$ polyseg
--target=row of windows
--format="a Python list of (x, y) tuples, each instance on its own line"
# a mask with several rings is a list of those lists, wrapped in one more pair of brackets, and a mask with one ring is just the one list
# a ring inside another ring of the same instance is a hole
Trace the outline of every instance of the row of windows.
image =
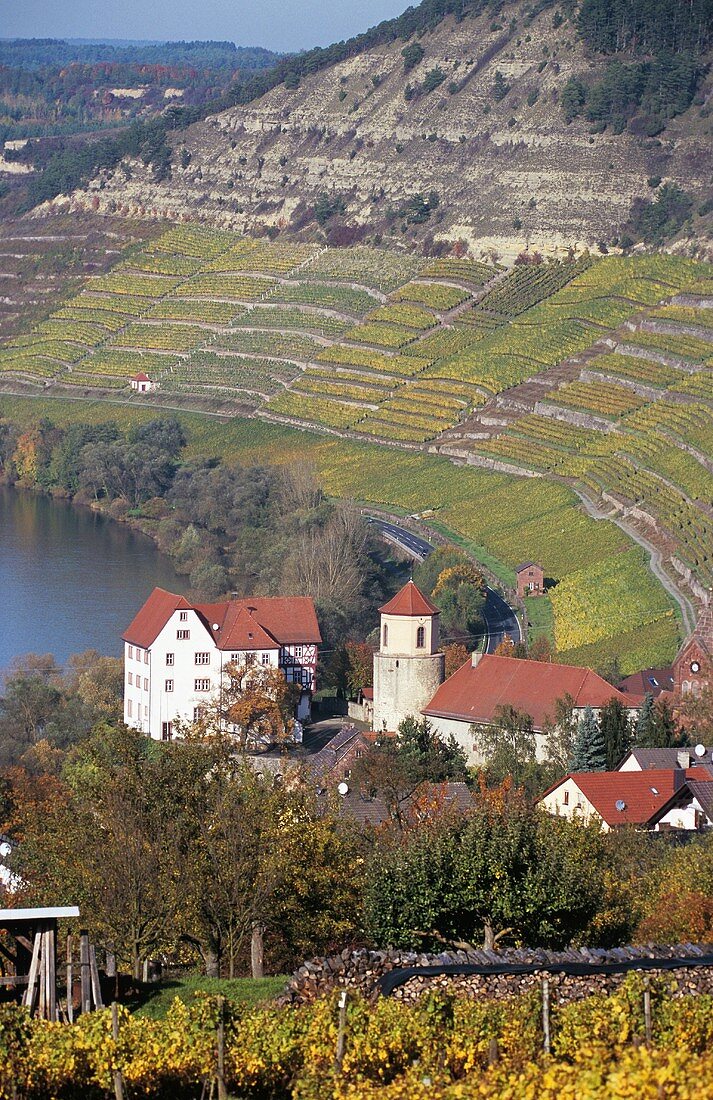
[[(142, 659), (142, 652), (143, 654), (143, 660), (147, 665), (149, 662), (149, 650), (142, 651), (139, 647), (136, 647), (135, 652), (135, 659), (140, 662)], [(127, 649), (127, 655), (128, 659), (134, 659), (134, 646), (128, 644)]]
[[(127, 708), (127, 718), (133, 718), (133, 700), (129, 698), (126, 702)], [(141, 721), (142, 705), (140, 700), (136, 700), (136, 718)], [(149, 709), (148, 705), (144, 705), (144, 718), (149, 718)]]
[[(197, 665), (209, 665), (211, 657), (210, 652), (204, 651), (194, 653), (194, 663)], [(174, 666), (175, 662), (175, 654), (172, 652), (166, 652), (165, 662), (167, 666)]]
[[(134, 685), (134, 675), (130, 670), (127, 674), (127, 681), (128, 685)], [(135, 677), (135, 684), (137, 688), (141, 689), (141, 676), (137, 673)], [(149, 680), (145, 676), (143, 679), (143, 690), (148, 691), (149, 689)]]
[[(416, 648), (425, 648), (425, 626), (418, 626), (416, 634)], [(383, 645), (385, 648), (388, 644), (388, 624), (384, 624), (383, 629)]]
[[(207, 678), (194, 679), (194, 690), (197, 692), (206, 692), (211, 690), (211, 681)], [(174, 691), (174, 679), (166, 679), (164, 682), (164, 688), (165, 692), (170, 693)]]

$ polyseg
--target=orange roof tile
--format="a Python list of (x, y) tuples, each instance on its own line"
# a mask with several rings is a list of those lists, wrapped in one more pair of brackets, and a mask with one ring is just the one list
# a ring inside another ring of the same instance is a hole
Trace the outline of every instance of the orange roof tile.
[[(628, 824), (646, 824), (659, 818), (677, 793), (688, 786), (683, 780), (692, 779), (700, 783), (713, 782), (713, 776), (703, 768), (686, 770), (660, 769), (626, 772), (587, 772), (570, 774), (550, 788), (540, 800), (558, 788), (568, 779), (572, 780), (608, 826)], [(623, 809), (617, 809), (617, 802), (623, 803)]]
[(411, 579), (390, 601), (379, 609), (381, 613), (386, 614), (406, 616), (428, 616), (440, 613), (439, 608), (421, 592)]
[(191, 604), (182, 596), (171, 593), (156, 586), (146, 601), (134, 618), (122, 637), (124, 641), (145, 648), (150, 647), (173, 613), (178, 609), (190, 609)]
[(246, 650), (262, 650), (279, 649), (280, 645), (273, 636), (265, 630), (257, 620), (253, 612), (242, 606), (234, 608), (229, 606), (220, 634), (220, 649), (241, 651)]
[[(224, 649), (232, 648), (227, 639), (226, 630), (240, 608), (251, 611), (256, 620), (272, 638), (281, 644), (318, 644), (322, 641), (313, 598), (301, 597), (254, 597), (221, 602), (214, 604), (200, 604), (195, 607), (207, 621), (218, 647)], [(213, 630), (213, 624), (218, 624), (218, 630)]]
[(151, 646), (176, 609), (194, 610), (198, 614), (219, 648), (225, 650), (270, 649), (289, 644), (320, 644), (321, 637), (313, 600), (309, 597), (260, 597), (209, 604), (191, 604), (183, 597), (156, 587), (122, 636), (126, 642), (145, 648)]
[(474, 667), (470, 660), (443, 683), (421, 713), (478, 724), (487, 724), (494, 721), (499, 707), (510, 706), (531, 716), (536, 730), (543, 730), (547, 720), (554, 718), (556, 701), (569, 694), (578, 707), (591, 706), (598, 709), (614, 697), (629, 708), (640, 705), (643, 700), (632, 695), (625, 695), (588, 668), (485, 654)]

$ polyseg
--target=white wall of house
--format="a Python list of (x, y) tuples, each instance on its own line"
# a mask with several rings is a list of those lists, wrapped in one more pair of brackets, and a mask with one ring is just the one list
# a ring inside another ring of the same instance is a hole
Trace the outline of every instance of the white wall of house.
[[(485, 763), (485, 756), (479, 745), (477, 733), (473, 733), (471, 722), (448, 718), (428, 716), (428, 719), (435, 731), (445, 739), (452, 735), (466, 754), (468, 765), (473, 767)], [(537, 761), (543, 761), (546, 756), (546, 738), (541, 733), (535, 733)]]
[(548, 794), (543, 797), (539, 804), (551, 814), (572, 820), (576, 819), (587, 825), (592, 820), (601, 821), (602, 831), (609, 831), (609, 827), (603, 820), (592, 804), (581, 791), (575, 781), (570, 777)]
[(232, 661), (248, 662), (260, 667), (278, 668), (280, 664), (280, 649), (232, 652), (219, 650), (198, 614), (191, 609), (175, 611), (149, 649), (145, 650), (126, 643), (124, 657), (124, 719), (126, 723), (158, 740), (172, 738), (177, 718), (189, 723), (198, 716), (199, 710), (219, 694), (225, 666)]

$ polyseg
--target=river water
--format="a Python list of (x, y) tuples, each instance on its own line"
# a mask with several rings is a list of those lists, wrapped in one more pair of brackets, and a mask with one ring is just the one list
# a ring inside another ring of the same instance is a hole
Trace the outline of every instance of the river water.
[(52, 653), (61, 665), (69, 655), (93, 648), (106, 655), (120, 655), (122, 651), (120, 636), (155, 584), (181, 593), (187, 590), (187, 578), (177, 576), (168, 558), (158, 552), (151, 540), (86, 508), (78, 508), (68, 503), (0, 486), (0, 677), (13, 659), (29, 652)]

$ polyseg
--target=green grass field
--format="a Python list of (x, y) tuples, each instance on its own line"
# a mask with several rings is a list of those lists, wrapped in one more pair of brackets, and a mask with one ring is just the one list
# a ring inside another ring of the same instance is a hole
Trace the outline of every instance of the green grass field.
[(288, 980), (287, 976), (275, 976), (256, 980), (247, 978), (229, 979), (221, 979), (201, 977), (190, 977), (166, 981), (152, 985), (143, 985), (140, 997), (134, 1002), (136, 1015), (154, 1019), (162, 1019), (173, 1002), (177, 998), (187, 1004), (197, 995), (223, 996), (228, 1001), (242, 1005), (253, 1006), (272, 999), (284, 989)]

